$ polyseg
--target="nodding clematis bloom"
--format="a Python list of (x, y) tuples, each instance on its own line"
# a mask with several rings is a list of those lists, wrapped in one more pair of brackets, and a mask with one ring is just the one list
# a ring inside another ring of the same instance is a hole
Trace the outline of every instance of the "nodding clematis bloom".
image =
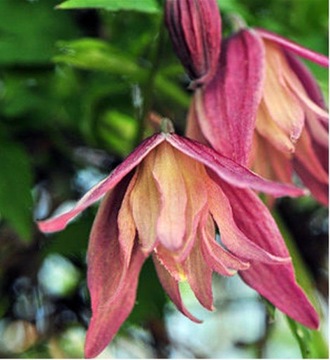
[[(280, 184), (265, 180), (208, 147), (170, 132), (161, 132), (147, 139), (120, 165), (106, 178), (85, 194), (72, 210), (49, 220), (37, 223), (42, 232), (54, 232), (65, 228), (68, 222), (85, 209), (105, 195), (93, 224), (88, 251), (88, 285), (91, 296), (92, 316), (85, 343), (85, 356), (92, 357), (98, 355), (112, 339), (134, 306), (139, 273), (146, 258), (151, 254), (161, 284), (171, 299), (182, 313), (195, 322), (200, 322), (184, 307), (179, 290), (178, 282), (187, 281), (202, 305), (209, 310), (213, 309), (211, 284), (213, 271), (225, 276), (230, 276), (238, 272), (246, 282), (286, 314), (310, 328), (318, 328), (318, 315), (295, 280), (294, 271), (288, 251), (276, 225), (268, 210), (251, 189), (271, 193), (275, 196), (289, 195), (298, 197), (303, 191), (290, 185)], [(217, 228), (222, 242), (215, 241)]]
[(324, 205), (328, 205), (328, 118), (321, 92), (314, 78), (304, 65), (294, 56), (297, 54), (324, 66), (328, 64), (328, 59), (322, 55), (313, 52), (274, 34), (258, 29), (254, 30), (243, 29), (224, 42), (217, 71), (214, 77), (207, 86), (196, 91), (190, 110), (187, 132), (188, 136), (210, 144), (213, 148), (238, 162), (251, 168), (264, 177), (283, 182), (291, 183), (293, 172), (297, 173), (304, 184), (318, 201)]
[(165, 8), (165, 22), (168, 29), (174, 50), (181, 61), (192, 81), (191, 88), (207, 83), (213, 76), (216, 70), (220, 52), (221, 36), (221, 18), (218, 6), (216, 0), (167, 0)]

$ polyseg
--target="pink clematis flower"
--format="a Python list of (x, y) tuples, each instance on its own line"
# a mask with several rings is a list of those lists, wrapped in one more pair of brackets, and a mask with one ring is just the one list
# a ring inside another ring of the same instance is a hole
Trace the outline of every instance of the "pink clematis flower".
[(243, 29), (224, 42), (218, 69), (212, 81), (204, 88), (196, 91), (190, 110), (187, 132), (188, 136), (209, 144), (218, 151), (244, 165), (249, 166), (264, 177), (291, 183), (294, 170), (317, 200), (323, 204), (327, 205), (328, 183), (327, 165), (328, 161), (328, 117), (321, 93), (314, 78), (307, 69), (296, 57), (294, 53), (323, 65), (329, 64), (327, 58), (264, 30), (255, 30)]
[(216, 0), (167, 0), (165, 8), (165, 20), (175, 52), (185, 68), (192, 81), (191, 87), (195, 87), (207, 83), (213, 76), (216, 70), (220, 52), (221, 34), (221, 18), (218, 6)]
[[(120, 165), (106, 178), (94, 187), (68, 212), (51, 219), (38, 222), (39, 228), (44, 232), (52, 232), (64, 229), (70, 220), (105, 195), (97, 214), (91, 233), (88, 251), (88, 285), (91, 296), (92, 316), (86, 337), (85, 352), (86, 357), (96, 357), (112, 339), (134, 306), (139, 272), (146, 258), (152, 256), (162, 286), (181, 312), (193, 321), (199, 322), (185, 307), (181, 298), (178, 285), (180, 281), (187, 281), (202, 305), (212, 311), (212, 275), (213, 271), (225, 276), (230, 276), (238, 272), (246, 282), (280, 309), (294, 319), (311, 328), (318, 328), (318, 315), (295, 280), (294, 271), (288, 251), (272, 217), (267, 209), (251, 189), (270, 193), (275, 196), (291, 195), (298, 196), (302, 194), (301, 190), (290, 185), (280, 184), (265, 180), (208, 147), (170, 132), (161, 132), (147, 139)], [(215, 240), (216, 228), (220, 231), (221, 243)]]

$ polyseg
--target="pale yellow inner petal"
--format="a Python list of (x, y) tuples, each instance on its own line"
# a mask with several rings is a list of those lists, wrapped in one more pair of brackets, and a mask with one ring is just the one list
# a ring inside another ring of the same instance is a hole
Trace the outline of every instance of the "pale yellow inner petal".
[(292, 85), (301, 92), (305, 92), (298, 78), (290, 68), (282, 52), (278, 46), (266, 41), (264, 41), (266, 52), (265, 51), (266, 61), (266, 74), (264, 88), (263, 99), (270, 117), (286, 134), (291, 141), (296, 141), (299, 137), (304, 124), (304, 110), (302, 104), (297, 98), (295, 92), (297, 91), (292, 91)]
[(157, 187), (161, 196), (161, 208), (157, 225), (157, 236), (159, 240), (166, 248), (174, 251), (179, 249), (182, 245), (185, 233), (186, 223), (186, 215), (187, 197), (185, 183), (182, 176), (181, 167), (185, 165), (177, 161), (176, 157), (179, 153), (169, 144), (164, 142), (155, 149), (155, 161), (152, 170), (152, 174), (157, 183)]
[(153, 248), (156, 241), (156, 228), (160, 210), (160, 203), (159, 201), (160, 195), (158, 191), (152, 175), (152, 169), (155, 158), (155, 153), (153, 150), (138, 167), (137, 170), (137, 177), (135, 185), (130, 195), (130, 205), (138, 233), (139, 240), (142, 246), (142, 250), (149, 253)]

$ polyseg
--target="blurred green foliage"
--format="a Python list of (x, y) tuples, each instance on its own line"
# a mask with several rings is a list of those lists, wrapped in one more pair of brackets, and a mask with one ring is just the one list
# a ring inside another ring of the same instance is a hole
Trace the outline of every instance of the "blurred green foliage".
[[(105, 175), (127, 155), (144, 134), (140, 130), (147, 114), (152, 110), (175, 121), (177, 132), (182, 132), (191, 94), (187, 89), (188, 79), (174, 54), (163, 25), (162, 8), (163, 1), (149, 0), (71, 0), (65, 1), (47, 0), (0, 0), (0, 284), (0, 328), (14, 319), (22, 319), (33, 325), (25, 347), (13, 355), (20, 357), (79, 356), (77, 349), (70, 350), (66, 343), (62, 354), (63, 333), (71, 326), (86, 327), (89, 316), (89, 300), (85, 280), (85, 259), (89, 232), (95, 213), (95, 208), (89, 209), (63, 232), (46, 237), (37, 230), (33, 218), (42, 218), (51, 214), (68, 199), (76, 200), (91, 184), (91, 180), (85, 178), (79, 183), (80, 175), (96, 170)], [(237, 13), (252, 27), (262, 27), (276, 32), (324, 54), (328, 52), (328, 2), (324, 0), (218, 0), (223, 17), (224, 32), (230, 33), (230, 13)], [(127, 324), (149, 324), (156, 343), (159, 330), (164, 335), (164, 305), (166, 301), (151, 264), (147, 263), (142, 272), (137, 305)], [(55, 298), (39, 285), (38, 274), (43, 261), (54, 253), (67, 258), (81, 275), (73, 292)], [(324, 91), (328, 94), (327, 71), (309, 63)], [(35, 298), (35, 304), (23, 308), (17, 300)], [(13, 356), (12, 349), (0, 349), (0, 355)], [(31, 334), (37, 329), (39, 334), (36, 339)], [(146, 133), (153, 131), (149, 124)]]

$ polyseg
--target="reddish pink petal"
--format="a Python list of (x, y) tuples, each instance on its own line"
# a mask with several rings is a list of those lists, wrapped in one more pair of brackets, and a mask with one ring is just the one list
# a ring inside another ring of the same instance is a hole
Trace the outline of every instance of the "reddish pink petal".
[(328, 206), (329, 202), (329, 192), (328, 183), (320, 182), (317, 178), (314, 173), (312, 173), (306, 168), (305, 164), (301, 162), (297, 159), (294, 159), (293, 162), (295, 170), (300, 178), (303, 182), (306, 187), (308, 188), (315, 199), (325, 206)]
[(283, 47), (287, 50), (291, 51), (300, 56), (304, 58), (312, 61), (322, 66), (327, 67), (329, 66), (329, 59), (325, 56), (303, 47), (296, 43), (281, 36), (263, 29), (258, 28), (254, 30), (263, 38), (273, 41)]
[(296, 147), (295, 158), (295, 163), (299, 164), (300, 162), (307, 172), (311, 173), (318, 181), (324, 184), (328, 184), (328, 175), (322, 166), (316, 155), (312, 146), (311, 140), (309, 135), (307, 131), (305, 130), (299, 140)]
[(170, 274), (161, 264), (156, 256), (153, 256), (154, 263), (160, 281), (164, 289), (174, 304), (175, 304), (179, 311), (191, 320), (197, 323), (201, 323), (201, 321), (195, 317), (187, 310), (182, 301), (178, 285), (178, 281), (175, 280)]
[(106, 178), (89, 190), (80, 200), (72, 210), (63, 214), (54, 217), (50, 219), (38, 222), (39, 229), (44, 232), (52, 232), (59, 231), (65, 228), (68, 222), (81, 212), (101, 198), (104, 194), (112, 189), (132, 170), (147, 156), (147, 154), (164, 140), (164, 134), (156, 134), (143, 142), (127, 157), (125, 161), (121, 164)]
[(250, 269), (247, 270), (240, 273), (240, 275), (246, 283), (267, 299), (280, 310), (295, 320), (310, 328), (315, 329), (319, 328), (319, 317), (315, 310), (300, 287), (296, 282), (294, 277), (294, 273), (291, 265), (283, 265), (275, 266), (258, 263), (252, 263)]
[[(86, 336), (85, 347), (85, 356), (88, 358), (96, 357), (109, 343), (115, 335), (134, 307), (139, 274), (145, 258), (142, 252), (137, 247), (133, 252), (130, 265), (123, 279), (123, 283), (118, 294), (114, 300), (107, 299), (107, 284), (103, 283), (104, 289), (104, 301), (101, 302), (98, 307), (93, 309), (93, 313)], [(110, 278), (109, 272), (105, 274)]]
[(214, 310), (213, 304), (212, 285), (212, 269), (206, 262), (203, 256), (201, 246), (201, 242), (198, 237), (195, 242), (194, 246), (184, 264), (184, 268), (187, 275), (188, 282), (196, 297), (199, 301), (206, 309), (210, 310)]
[(236, 274), (237, 270), (245, 270), (249, 267), (249, 263), (242, 260), (230, 253), (217, 243), (214, 239), (215, 234), (213, 229), (211, 235), (205, 228), (201, 229), (202, 241), (202, 252), (204, 257), (206, 261), (213, 270), (224, 276), (231, 276)]
[[(233, 215), (232, 206), (227, 197), (221, 189), (223, 181), (218, 179), (218, 184), (214, 183), (211, 179), (206, 185), (208, 188), (210, 196), (209, 199), (209, 203), (210, 211), (219, 229), (221, 240), (228, 250), (240, 258), (247, 260), (255, 260), (267, 263), (279, 264), (290, 261), (288, 254), (282, 255), (277, 255), (277, 252), (269, 251), (246, 236), (244, 232), (242, 232), (235, 222)], [(227, 188), (231, 185), (226, 184)], [(243, 190), (247, 192), (251, 190)]]
[[(318, 328), (318, 316), (302, 290), (296, 282), (294, 275), (294, 270), (291, 262), (286, 264), (278, 265), (262, 264), (256, 261), (252, 261), (250, 268), (240, 273), (240, 275), (248, 284), (271, 302), (282, 311), (294, 319), (309, 327), (314, 328)], [(223, 188), (232, 206), (235, 220), (240, 229), (257, 245), (279, 256), (285, 257), (289, 254), (284, 241), (273, 218), (266, 207), (256, 195), (252, 191), (239, 189), (233, 187), (223, 183)]]
[(192, 80), (196, 80), (195, 85), (202, 84), (211, 79), (215, 72), (220, 52), (221, 36), (221, 19), (218, 6), (215, 0), (167, 0), (165, 10), (165, 20), (170, 36), (175, 51), (188, 73)]
[(261, 100), (264, 66), (264, 50), (260, 38), (252, 31), (244, 29), (230, 38), (225, 43), (217, 72), (213, 79), (199, 95), (196, 92), (196, 106), (199, 124), (204, 135), (214, 149), (243, 165), (246, 165), (251, 148), (257, 108)]
[[(92, 357), (97, 356), (111, 340), (130, 312), (134, 304), (136, 285), (140, 268), (145, 258), (136, 250), (133, 253), (131, 262), (128, 270), (125, 264), (125, 260), (118, 241), (117, 215), (128, 184), (129, 179), (125, 179), (115, 190), (107, 195), (102, 202), (94, 222), (90, 238), (88, 253), (88, 272), (87, 276), (89, 290), (91, 295), (92, 315), (91, 322), (89, 326), (85, 347), (86, 357)], [(126, 255), (130, 257), (131, 253)]]
[(180, 151), (192, 158), (202, 163), (212, 170), (222, 179), (231, 184), (240, 188), (251, 188), (255, 190), (271, 194), (276, 197), (288, 195), (291, 196), (300, 196), (304, 194), (304, 190), (295, 187), (287, 184), (281, 184), (266, 180), (231, 160), (221, 155), (212, 149), (195, 141), (173, 134), (169, 134), (166, 138), (167, 141)]

